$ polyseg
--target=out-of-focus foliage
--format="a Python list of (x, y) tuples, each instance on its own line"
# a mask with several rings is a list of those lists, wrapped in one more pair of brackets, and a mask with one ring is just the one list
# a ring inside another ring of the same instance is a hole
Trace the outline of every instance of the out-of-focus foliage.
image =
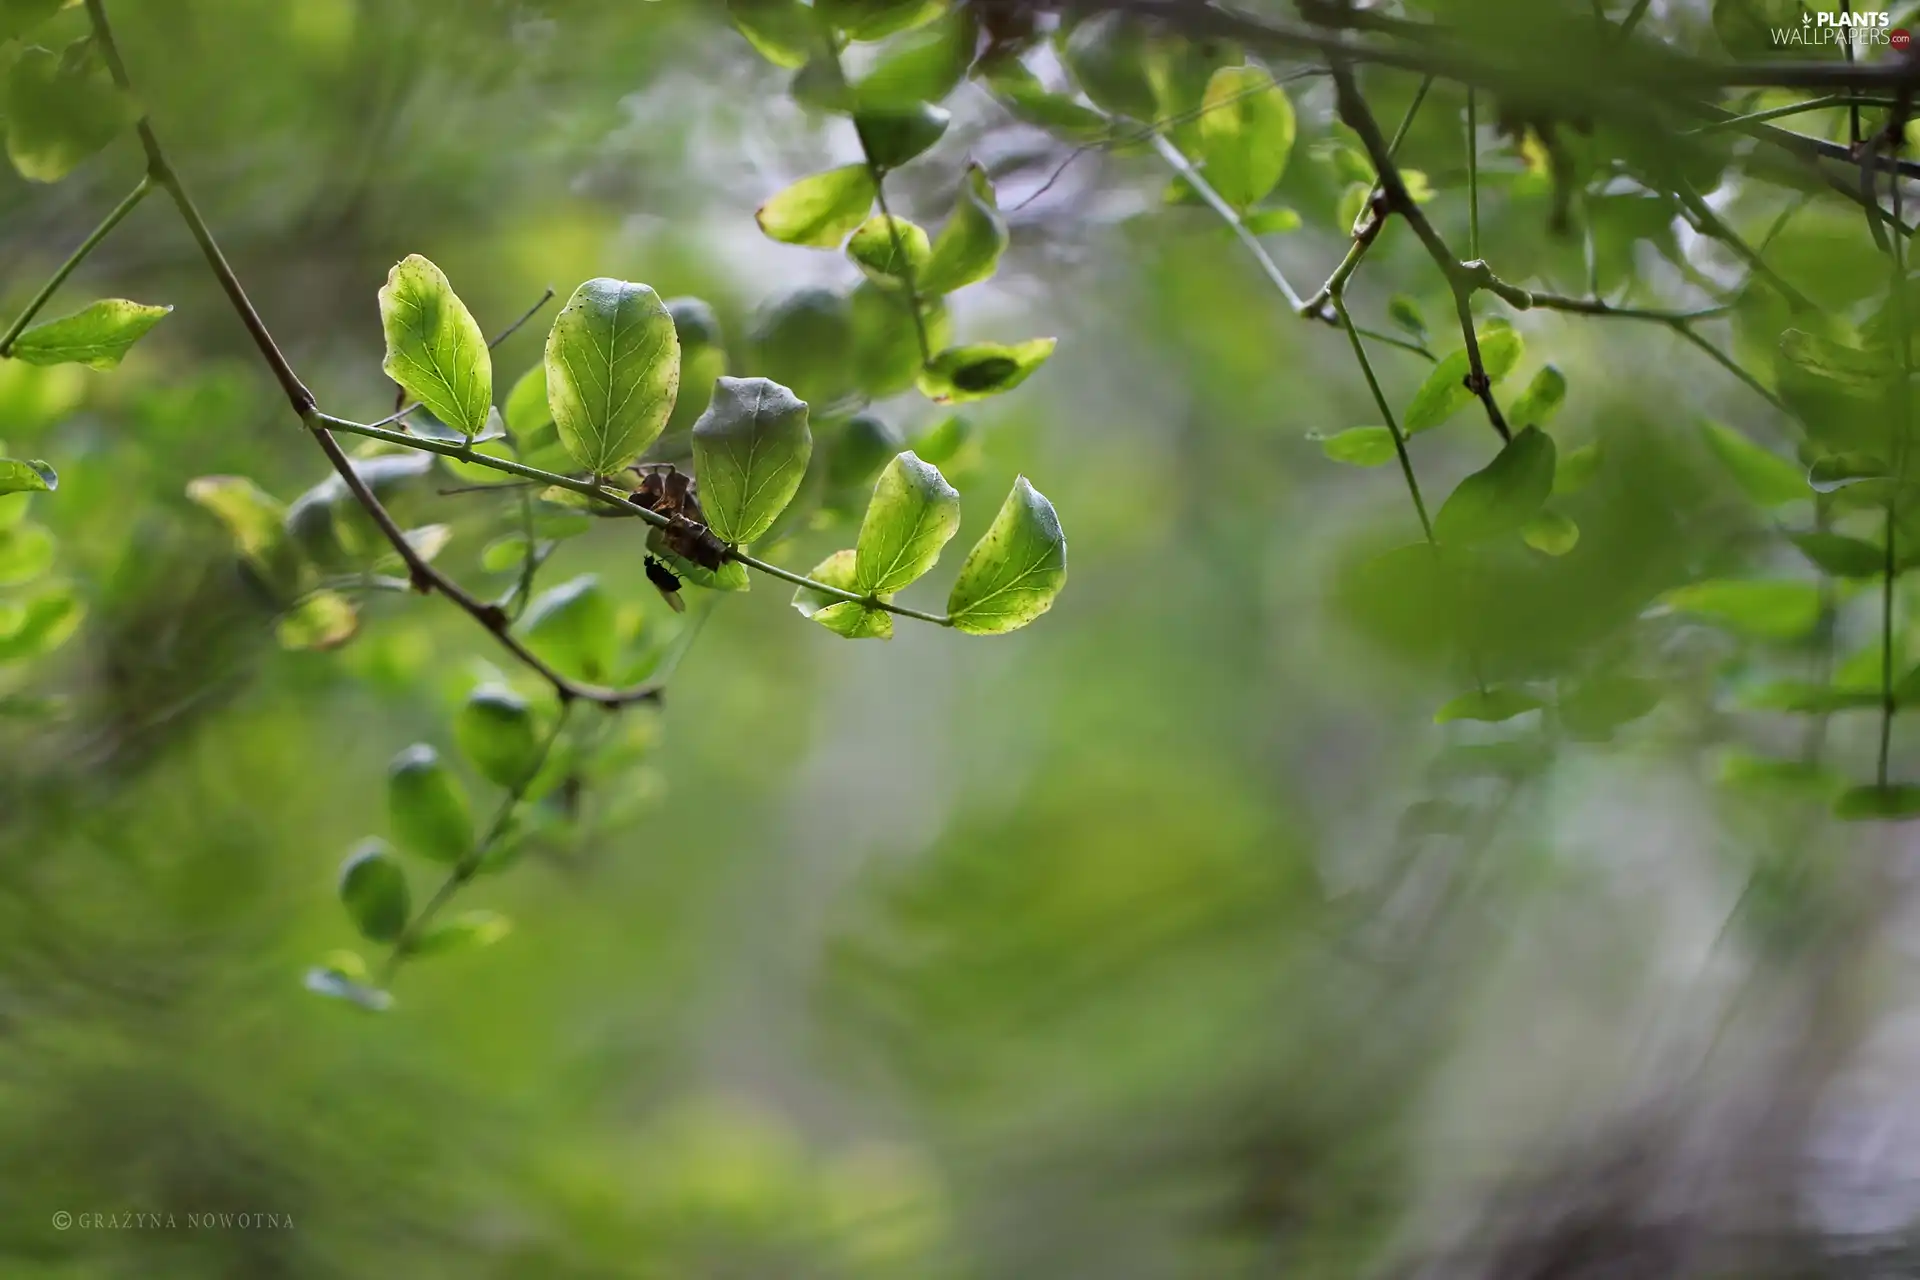
[[(1869, 225), (1845, 106), (1813, 106), (1770, 123), (1833, 146), (1824, 173), (1731, 117), (1795, 107), (1815, 92), (1717, 87), (1696, 69), (1738, 57), (1840, 67), (1840, 52), (1776, 38), (1840, 5), (1415, 0), (1348, 13), (1342, 39), (1416, 51), (1483, 83), (1361, 63), (1352, 72), (1394, 162), (1342, 117), (1318, 52), (996, 0), (742, 0), (646, 4), (181, 0), (109, 4), (137, 96), (116, 90), (84, 6), (2, 0), (9, 315), (142, 177), (131, 102), (146, 109), (263, 318), (328, 413), (373, 423), (415, 398), (404, 442), (338, 436), (420, 561), (466, 585), (561, 680), (667, 690), (614, 713), (557, 687), (435, 597), (300, 427), (163, 192), (146, 194), (0, 359), (0, 846), (0, 1272), (22, 1276), (1271, 1277), (1841, 1274), (1855, 1261), (1899, 1271), (1912, 1246), (1909, 830), (1914, 672), (1910, 282)], [(1295, 31), (1340, 11), (1250, 3), (1252, 19)], [(580, 490), (616, 475), (654, 529)], [(1291, 305), (1359, 252), (1326, 311)], [(486, 347), (548, 287), (568, 302)], [(1451, 281), (1411, 222), (1418, 211), (1456, 258)], [(799, 582), (747, 572), (738, 543)]]

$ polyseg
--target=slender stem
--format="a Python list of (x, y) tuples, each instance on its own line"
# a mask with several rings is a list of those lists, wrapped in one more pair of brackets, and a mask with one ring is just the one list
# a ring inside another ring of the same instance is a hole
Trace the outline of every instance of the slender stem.
[(1676, 191), (1685, 207), (1691, 212), (1701, 232), (1724, 243), (1756, 274), (1766, 279), (1787, 301), (1796, 312), (1818, 310), (1817, 306), (1800, 290), (1782, 277), (1715, 212), (1698, 193), (1683, 181), (1676, 185)]
[(1860, 107), (1892, 107), (1896, 102), (1890, 98), (1868, 97), (1846, 94), (1832, 94), (1787, 105), (1719, 119), (1686, 131), (1689, 135), (1711, 132), (1732, 127), (1761, 123), (1808, 112), (1846, 106), (1853, 106), (1855, 122)]
[(1469, 87), (1466, 102), (1466, 141), (1470, 222), (1469, 227), (1469, 259), (1481, 258), (1479, 181), (1478, 176), (1478, 136), (1477, 91)]
[(1352, 325), (1341, 294), (1336, 291), (1330, 300), (1336, 314), (1347, 331), (1355, 355), (1380, 413), (1391, 435), (1408, 489), (1426, 540), (1431, 545), (1437, 545), (1431, 523), (1410, 457), (1405, 437), (1374, 373), (1361, 337)]
[[(1321, 315), (1332, 294), (1343, 289), (1378, 238), (1381, 226), (1377, 219), (1369, 221), (1365, 233), (1357, 233), (1346, 255), (1325, 284), (1301, 308), (1302, 314)], [(1430, 75), (1423, 78), (1388, 147), (1388, 155), (1396, 156), (1431, 88), (1434, 77)], [(1381, 189), (1377, 180), (1367, 195), (1366, 208), (1371, 210)]]
[[(1898, 568), (1898, 495), (1903, 484), (1911, 417), (1911, 392), (1913, 369), (1911, 320), (1908, 311), (1908, 289), (1904, 239), (1895, 236), (1889, 249), (1892, 262), (1892, 300), (1902, 371), (1896, 392), (1896, 413), (1892, 484), (1888, 488), (1885, 515), (1884, 556), (1882, 579), (1882, 658), (1881, 721), (1876, 776), (1879, 787), (1888, 787), (1893, 721), (1897, 711), (1894, 668), (1894, 622)], [(1902, 193), (1898, 177), (1889, 181), (1894, 219), (1901, 217)]]
[(1702, 352), (1784, 415), (1793, 416), (1793, 411), (1778, 395), (1718, 347), (1685, 324), (1675, 323), (1670, 326), (1679, 336)]
[[(667, 528), (673, 523), (666, 517), (631, 502), (629, 495), (593, 481), (542, 470), (514, 460), (479, 453), (469, 444), (418, 436), (368, 424), (354, 423), (315, 410), (316, 430), (356, 434), (417, 450), (432, 453), (574, 492), (656, 527)], [(943, 626), (952, 626), (952, 619), (946, 615), (930, 613), (829, 585), (793, 572), (737, 549), (728, 549), (727, 557), (747, 567), (787, 582), (814, 590), (836, 601), (860, 603), (866, 607)]]
[(139, 183), (119, 203), (61, 265), (0, 337), (0, 357), (10, 354), (15, 341), (72, 273), (140, 203), (153, 188), (152, 175), (143, 175)]
[(1240, 216), (1199, 173), (1174, 144), (1157, 131), (1151, 138), (1151, 143), (1159, 154), (1230, 227), (1241, 242), (1254, 257), (1271, 283), (1280, 290), (1292, 309), (1299, 311), (1303, 305), (1302, 299), (1260, 241), (1247, 227)]
[(1651, 0), (1636, 0), (1635, 5), (1624, 20), (1619, 30), (1622, 38), (1630, 36), (1635, 28), (1649, 10)]
[(1494, 397), (1473, 324), (1470, 302), (1476, 283), (1468, 265), (1458, 260), (1410, 195), (1376, 119), (1359, 92), (1348, 63), (1334, 57), (1330, 62), (1335, 87), (1338, 114), (1359, 136), (1373, 164), (1389, 209), (1406, 220), (1444, 275), (1452, 291), (1470, 368), (1465, 384), (1481, 400), (1491, 425), (1504, 442), (1512, 436)]
[(516, 809), (523, 801), (528, 790), (544, 768), (554, 746), (566, 727), (572, 703), (562, 699), (552, 728), (541, 742), (533, 759), (503, 800), (486, 832), (452, 870), (433, 895), (405, 926), (388, 956), (380, 974), (379, 985), (384, 988), (390, 984), (399, 967), (418, 946), (435, 918), (460, 889), (477, 873), (485, 858), (505, 833)]

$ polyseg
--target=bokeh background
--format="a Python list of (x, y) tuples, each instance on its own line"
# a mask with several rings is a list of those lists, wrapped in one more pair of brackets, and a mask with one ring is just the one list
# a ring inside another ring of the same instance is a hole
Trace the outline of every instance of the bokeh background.
[[(1738, 1240), (1783, 1269), (1851, 1254), (1891, 1268), (1919, 1202), (1910, 862), (1882, 830), (1838, 830), (1792, 799), (1723, 788), (1717, 752), (1745, 733), (1712, 699), (1737, 650), (1692, 629), (1641, 625), (1667, 588), (1752, 563), (1767, 520), (1738, 498), (1695, 428), (1710, 415), (1786, 453), (1784, 423), (1763, 401), (1665, 332), (1547, 315), (1521, 316), (1529, 372), (1551, 357), (1572, 387), (1556, 435), (1607, 445), (1571, 557), (1514, 559), (1473, 624), (1496, 671), (1521, 679), (1629, 659), (1656, 675), (1663, 705), (1619, 733), (1541, 735), (1431, 721), (1464, 674), (1398, 583), (1370, 583), (1360, 562), (1419, 535), (1396, 470), (1337, 467), (1307, 435), (1377, 420), (1340, 332), (1296, 320), (1205, 210), (1165, 203), (1166, 174), (1138, 148), (1072, 153), (963, 86), (949, 137), (893, 180), (898, 211), (937, 223), (970, 155), (997, 173), (1016, 241), (999, 279), (954, 300), (969, 338), (1061, 338), (1041, 375), (972, 415), (976, 441), (954, 465), (971, 543), (1019, 471), (1054, 500), (1071, 541), (1071, 583), (1046, 619), (991, 641), (902, 624), (892, 643), (849, 643), (804, 622), (766, 582), (712, 612), (658, 712), (633, 713), (625, 766), (588, 788), (586, 837), (467, 891), (516, 925), (498, 946), (407, 968), (385, 1016), (303, 991), (306, 968), (354, 940), (332, 891), (342, 853), (385, 826), (386, 761), (415, 740), (450, 748), (450, 713), (495, 655), (470, 623), (436, 602), (383, 598), (339, 653), (284, 652), (220, 525), (185, 496), (195, 476), (240, 473), (289, 500), (325, 475), (165, 202), (143, 205), (61, 297), (126, 296), (177, 307), (116, 376), (0, 365), (0, 438), (61, 468), (61, 491), (35, 502), (86, 620), (30, 682), (69, 701), (63, 718), (0, 724), (0, 1271), (15, 1277), (1331, 1277), (1401, 1274), (1681, 1275), (1703, 1240)], [(610, 274), (711, 301), (742, 373), (756, 310), (796, 288), (854, 283), (843, 257), (766, 242), (751, 213), (788, 180), (858, 154), (846, 121), (808, 116), (712, 4), (551, 0), (150, 0), (113, 6), (129, 62), (158, 128), (280, 341), (331, 412), (371, 418), (391, 408), (374, 294), (399, 256), (432, 256), (490, 331), (552, 287)], [(5, 300), (16, 306), (140, 173), (128, 139), (53, 189), (0, 178)], [(1338, 177), (1308, 159), (1331, 131), (1324, 78), (1291, 83), (1302, 135), (1284, 191), (1308, 225), (1268, 243), (1302, 285), (1339, 261)], [(1554, 262), (1547, 186), (1514, 148), (1490, 148), (1486, 251), (1514, 279)], [(1883, 278), (1857, 210), (1817, 204), (1774, 250), (1781, 269), (1852, 302)], [(1609, 286), (1675, 290), (1732, 276), (1727, 256), (1660, 218), (1597, 248)], [(615, 524), (565, 544), (548, 577), (597, 572), (647, 628), (673, 625), (646, 589), (631, 529)], [(1432, 180), (1441, 227), (1462, 235), (1459, 97), (1438, 88), (1405, 152)], [(1397, 227), (1355, 287), (1355, 308), (1377, 318), (1394, 292), (1447, 316), (1441, 280)], [(55, 1212), (285, 1214), (290, 1229), (52, 1229)], [(1486, 461), (1490, 436), (1468, 414), (1421, 443), (1431, 494)], [(443, 563), (474, 577), (489, 501), (425, 485), (411, 499), (465, 531)], [(501, 386), (540, 358), (544, 316), (496, 353)], [(942, 416), (909, 393), (876, 409), (907, 440)], [(847, 541), (846, 529), (802, 533), (782, 558), (800, 568)], [(1404, 404), (1426, 366), (1378, 351), (1390, 398)], [(1763, 230), (1779, 200), (1729, 188), (1729, 212)], [(1838, 759), (1870, 760), (1870, 725), (1834, 724)], [(1386, 75), (1368, 82), (1395, 121), (1412, 85)], [(1661, 4), (1656, 19), (1697, 35), (1704, 16)]]

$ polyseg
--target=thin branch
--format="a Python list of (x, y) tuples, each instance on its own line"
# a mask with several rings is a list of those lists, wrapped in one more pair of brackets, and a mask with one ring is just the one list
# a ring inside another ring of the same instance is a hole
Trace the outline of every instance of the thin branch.
[(1337, 59), (1331, 62), (1338, 114), (1358, 134), (1375, 168), (1387, 208), (1405, 219), (1444, 275), (1452, 291), (1470, 368), (1465, 384), (1481, 401), (1493, 428), (1503, 441), (1512, 437), (1494, 397), (1479, 346), (1471, 312), (1470, 299), (1475, 287), (1470, 267), (1455, 256), (1410, 195), (1376, 119), (1359, 92), (1350, 67)]
[[(415, 450), (428, 452), (573, 492), (659, 528), (673, 527), (670, 518), (631, 502), (630, 495), (588, 480), (542, 470), (517, 461), (477, 452), (470, 444), (419, 436), (369, 424), (361, 424), (315, 411), (316, 430), (357, 434)], [(823, 583), (730, 547), (727, 558), (766, 575), (815, 591), (835, 601), (858, 603), (865, 607), (943, 626), (953, 626), (951, 617), (919, 610)], [(588, 701), (599, 700), (586, 694)]]
[(1269, 280), (1286, 298), (1291, 309), (1298, 311), (1303, 307), (1303, 300), (1261, 242), (1247, 227), (1238, 213), (1199, 173), (1174, 144), (1161, 133), (1155, 132), (1151, 139), (1152, 145), (1165, 161), (1229, 226), (1258, 263)]
[(1336, 290), (1330, 300), (1336, 314), (1347, 331), (1356, 357), (1380, 413), (1391, 435), (1409, 492), (1426, 540), (1431, 545), (1437, 545), (1432, 526), (1409, 454), (1405, 437), (1375, 375), (1360, 335), (1355, 329), (1346, 311), (1342, 295)]
[(153, 188), (152, 175), (143, 175), (139, 183), (119, 203), (61, 265), (0, 337), (0, 356), (9, 355), (15, 341), (73, 272), (140, 203)]

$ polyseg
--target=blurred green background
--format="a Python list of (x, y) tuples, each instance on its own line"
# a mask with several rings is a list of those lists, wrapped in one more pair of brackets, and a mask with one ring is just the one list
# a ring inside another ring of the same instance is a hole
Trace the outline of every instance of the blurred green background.
[[(1859, 1083), (1838, 1118), (1813, 1103), (1886, 1024), (1908, 957), (1872, 941), (1903, 908), (1894, 880), (1789, 802), (1718, 790), (1715, 753), (1736, 734), (1710, 696), (1742, 654), (1688, 628), (1637, 623), (1676, 584), (1753, 564), (1766, 521), (1738, 498), (1693, 425), (1711, 415), (1784, 452), (1783, 419), (1664, 331), (1533, 313), (1522, 376), (1551, 358), (1572, 386), (1555, 435), (1606, 446), (1571, 556), (1499, 558), (1473, 617), (1436, 619), (1356, 565), (1420, 535), (1395, 468), (1337, 468), (1307, 435), (1378, 420), (1340, 332), (1296, 320), (1204, 209), (1167, 206), (1151, 154), (1071, 154), (963, 86), (948, 139), (893, 182), (901, 210), (937, 223), (969, 155), (996, 171), (1016, 240), (1000, 279), (955, 300), (967, 337), (1060, 336), (1058, 354), (1027, 386), (972, 413), (978, 446), (955, 466), (970, 544), (1018, 471), (1053, 499), (1071, 540), (1071, 584), (1039, 624), (989, 641), (904, 624), (891, 644), (848, 643), (800, 620), (769, 582), (719, 605), (680, 664), (663, 707), (624, 720), (629, 760), (587, 790), (585, 839), (462, 895), (515, 921), (500, 945), (407, 968), (385, 1017), (302, 991), (305, 969), (354, 939), (332, 892), (342, 853), (385, 826), (386, 761), (415, 740), (451, 749), (448, 716), (496, 653), (442, 603), (383, 597), (340, 653), (283, 652), (219, 525), (184, 495), (195, 476), (242, 473), (287, 501), (325, 476), (169, 207), (149, 200), (61, 297), (124, 296), (177, 307), (116, 376), (0, 365), (0, 438), (64, 476), (34, 507), (88, 611), (78, 634), (30, 678), (72, 701), (64, 719), (0, 727), (0, 1272), (17, 1277), (1301, 1277), (1369, 1275), (1504, 1218), (1633, 1234), (1651, 1186), (1727, 1168), (1767, 1229), (1793, 1235), (1811, 1176), (1821, 1230), (1859, 1222), (1844, 1178), (1802, 1169), (1810, 1135), (1909, 1124), (1898, 1085)], [(390, 409), (375, 294), (394, 260), (417, 251), (439, 262), (489, 332), (541, 294), (605, 274), (712, 301), (743, 373), (756, 309), (798, 287), (854, 282), (844, 258), (766, 242), (751, 213), (788, 180), (857, 154), (846, 121), (809, 117), (711, 4), (477, 0), (150, 0), (113, 7), (141, 97), (266, 319), (329, 411), (369, 419)], [(1637, 669), (1659, 683), (1662, 708), (1629, 730), (1537, 739), (1431, 720), (1465, 675), (1436, 633), (1465, 627), (1495, 679)], [(0, 178), (6, 303), (17, 307), (140, 173), (130, 139), (55, 188)], [(1269, 242), (1297, 282), (1317, 284), (1344, 251), (1339, 179), (1306, 159), (1332, 133), (1324, 79), (1293, 84), (1302, 136), (1285, 189), (1309, 226)], [(1561, 269), (1546, 183), (1506, 144), (1488, 154), (1487, 254), (1512, 279)], [(1778, 243), (1780, 269), (1854, 302), (1882, 277), (1856, 211), (1819, 204)], [(1609, 283), (1679, 289), (1730, 264), (1665, 224), (1599, 245)], [(647, 589), (629, 527), (567, 541), (547, 580), (598, 572), (644, 631), (674, 625)], [(1463, 236), (1458, 92), (1437, 88), (1405, 155), (1437, 188), (1436, 221)], [(1447, 326), (1445, 287), (1402, 227), (1391, 229), (1354, 290), (1366, 316), (1406, 293)], [(290, 1227), (54, 1230), (60, 1213), (283, 1214)], [(1487, 460), (1490, 436), (1465, 413), (1420, 458), (1432, 496)], [(464, 531), (444, 563), (474, 576), (486, 500), (424, 485), (408, 500)], [(539, 360), (546, 315), (495, 354), (500, 387)], [(942, 416), (910, 393), (876, 409), (907, 440)], [(1404, 404), (1428, 366), (1376, 350), (1390, 399)], [(1728, 214), (1761, 232), (1781, 201), (1731, 185)], [(1598, 1275), (1499, 1252), (1486, 1275)], [(846, 529), (802, 533), (782, 562), (812, 565)], [(1412, 84), (1372, 77), (1382, 120), (1397, 121)], [(1870, 758), (1866, 724), (1834, 727), (1841, 760)]]

